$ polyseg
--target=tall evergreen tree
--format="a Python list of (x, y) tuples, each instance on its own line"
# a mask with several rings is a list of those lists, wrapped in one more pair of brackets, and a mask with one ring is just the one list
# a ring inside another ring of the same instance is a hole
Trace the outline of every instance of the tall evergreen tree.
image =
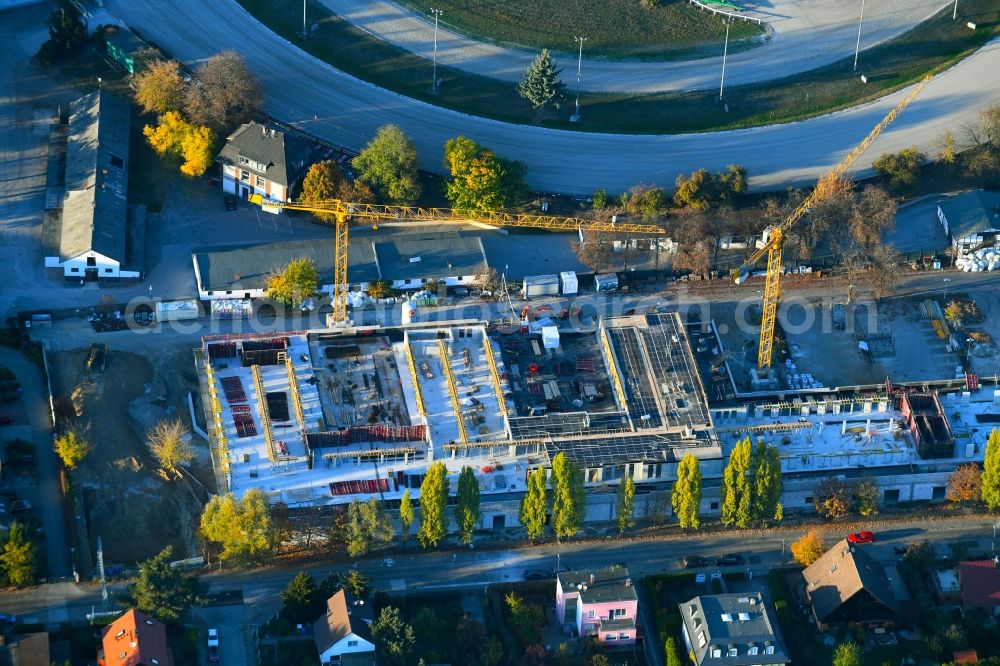
[(461, 472), (458, 483), (457, 503), (455, 507), (455, 519), (458, 526), (459, 536), (462, 543), (467, 545), (472, 542), (474, 531), (478, 526), (481, 518), (480, 505), (480, 492), (478, 482), (472, 467), (464, 466)]
[(1000, 429), (995, 428), (991, 432), (988, 439), (984, 462), (984, 467), (981, 477), (981, 488), (982, 498), (989, 510), (995, 510), (1000, 507)]
[(546, 473), (542, 467), (528, 473), (527, 490), (521, 502), (520, 511), (520, 522), (525, 527), (529, 540), (539, 539), (543, 533), (545, 524), (547, 507)]
[(10, 525), (6, 536), (0, 549), (0, 583), (5, 582), (11, 586), (20, 587), (32, 585), (35, 581), (36, 563), (36, 548), (24, 524), (14, 520)]
[(435, 462), (430, 467), (421, 485), (421, 492), (419, 500), (421, 511), (420, 526), (416, 537), (424, 548), (436, 547), (447, 532), (447, 518), (445, 514), (445, 510), (449, 493), (449, 486), (446, 467), (443, 462)]
[(404, 492), (401, 499), (399, 511), (401, 531), (404, 542), (408, 540), (412, 524), (414, 520), (414, 515), (410, 490), (408, 487)]
[(681, 528), (686, 529), (692, 528), (697, 529), (700, 525), (700, 508), (702, 493), (702, 476), (698, 459), (693, 455), (689, 453), (679, 462), (677, 471), (678, 477), (673, 487), (671, 499), (672, 508)]
[(168, 545), (156, 555), (139, 565), (139, 575), (128, 591), (128, 604), (165, 622), (175, 622), (194, 604), (200, 600), (198, 579), (186, 573), (182, 569), (171, 567), (172, 548)]
[(722, 498), (721, 513), (721, 520), (725, 526), (746, 527), (751, 523), (751, 506), (752, 494), (749, 477), (751, 462), (751, 446), (750, 439), (746, 438), (735, 446), (730, 456), (729, 462), (724, 471), (721, 489)]
[(525, 71), (524, 76), (518, 87), (519, 94), (525, 99), (529, 101), (536, 110), (544, 107), (549, 103), (561, 97), (564, 85), (559, 79), (560, 69), (556, 69), (555, 64), (548, 50), (544, 48), (539, 55)]
[(635, 489), (634, 482), (631, 476), (626, 475), (619, 485), (617, 495), (617, 525), (621, 534), (628, 528), (634, 525), (634, 521), (635, 499), (634, 501)]
[(281, 593), (282, 603), (282, 613), (288, 621), (297, 624), (312, 623), (323, 613), (326, 599), (321, 594), (308, 572), (301, 571), (292, 579)]
[(753, 496), (751, 511), (751, 521), (767, 523), (773, 520), (778, 522), (782, 514), (780, 499), (782, 489), (780, 457), (777, 448), (759, 440), (752, 456)]
[(585, 499), (583, 473), (580, 467), (575, 463), (567, 459), (564, 453), (560, 453), (552, 459), (552, 479), (553, 493), (552, 522), (557, 539), (572, 537), (581, 528), (585, 512)]

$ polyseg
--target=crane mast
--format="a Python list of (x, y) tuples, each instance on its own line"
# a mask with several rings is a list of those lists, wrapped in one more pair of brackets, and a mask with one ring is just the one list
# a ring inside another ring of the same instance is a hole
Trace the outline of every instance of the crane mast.
[(907, 94), (869, 133), (866, 137), (849, 152), (847, 156), (830, 171), (820, 178), (815, 188), (783, 222), (769, 229), (767, 238), (763, 245), (750, 255), (733, 274), (736, 283), (741, 284), (749, 278), (756, 263), (767, 255), (767, 268), (763, 294), (757, 367), (762, 376), (767, 376), (771, 368), (777, 310), (780, 293), (780, 279), (782, 268), (782, 248), (785, 235), (793, 227), (817, 204), (830, 196), (845, 173), (879, 136), (916, 97), (932, 79), (934, 75), (928, 75), (915, 85)]

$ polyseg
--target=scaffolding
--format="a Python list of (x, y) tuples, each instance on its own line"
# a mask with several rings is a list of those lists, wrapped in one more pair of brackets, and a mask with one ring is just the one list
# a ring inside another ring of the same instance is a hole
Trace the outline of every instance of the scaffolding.
[(501, 415), (506, 418), (508, 414), (503, 394), (503, 390), (490, 339), (486, 334), (482, 337), (484, 351), (488, 366), (490, 370), (491, 377), (496, 393), (497, 400), (500, 408)]
[(414, 391), (414, 395), (416, 406), (418, 413), (421, 417), (426, 417), (422, 394), (411, 347), (408, 340), (404, 340), (403, 346), (408, 367)]
[(257, 406), (268, 451), (268, 455), (271, 462), (275, 462), (278, 456), (275, 445), (269, 416), (267, 412), (266, 399), (260, 368), (258, 365), (251, 365), (251, 371), (257, 393)]
[(760, 425), (748, 425), (717, 428), (717, 433), (761, 433), (789, 431), (812, 428), (814, 424), (805, 420), (804, 422), (783, 422)]
[(217, 452), (222, 473), (228, 478), (230, 461), (228, 443), (223, 422), (223, 411), (215, 384), (215, 373), (210, 361), (203, 357), (207, 389), (212, 416), (212, 423), (215, 435)]
[[(599, 328), (599, 334), (610, 376), (617, 396), (619, 408), (628, 415), (628, 404), (620, 377), (614, 360), (614, 356), (607, 330), (602, 322)], [(629, 417), (631, 421), (631, 415)]]
[(325, 452), (320, 455), (324, 459), (333, 459), (344, 458), (355, 459), (359, 465), (363, 459), (379, 458), (378, 462), (389, 462), (388, 457), (394, 457), (403, 456), (402, 462), (405, 464), (409, 462), (410, 457), (416, 458), (417, 451), (415, 447), (397, 447), (393, 448), (376, 448), (365, 450), (346, 450)]
[[(306, 425), (299, 392), (296, 374), (293, 363), (290, 356), (284, 352), (284, 361), (288, 377), (290, 391), (295, 415), (299, 425), (301, 433), (304, 435)], [(279, 353), (279, 357), (283, 354)]]
[(468, 444), (468, 439), (464, 419), (452, 371), (450, 365), (450, 359), (445, 340), (438, 338), (438, 348), (443, 372), (445, 376), (453, 409), (458, 427), (459, 441), (464, 445)]

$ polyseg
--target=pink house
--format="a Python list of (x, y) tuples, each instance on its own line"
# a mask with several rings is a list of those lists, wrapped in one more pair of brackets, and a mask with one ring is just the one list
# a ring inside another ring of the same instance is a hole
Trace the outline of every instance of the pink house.
[(608, 646), (631, 645), (636, 642), (636, 626), (638, 598), (627, 569), (616, 568), (590, 571), (572, 571), (560, 572), (557, 577), (556, 598), (556, 611), (564, 626), (574, 626), (580, 636), (595, 635), (600, 642)]

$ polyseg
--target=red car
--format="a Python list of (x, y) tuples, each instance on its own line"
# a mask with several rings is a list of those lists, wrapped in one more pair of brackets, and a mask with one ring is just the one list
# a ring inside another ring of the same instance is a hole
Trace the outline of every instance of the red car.
[(875, 539), (875, 535), (869, 531), (862, 531), (848, 535), (847, 540), (852, 543), (858, 544), (865, 543), (872, 543)]

